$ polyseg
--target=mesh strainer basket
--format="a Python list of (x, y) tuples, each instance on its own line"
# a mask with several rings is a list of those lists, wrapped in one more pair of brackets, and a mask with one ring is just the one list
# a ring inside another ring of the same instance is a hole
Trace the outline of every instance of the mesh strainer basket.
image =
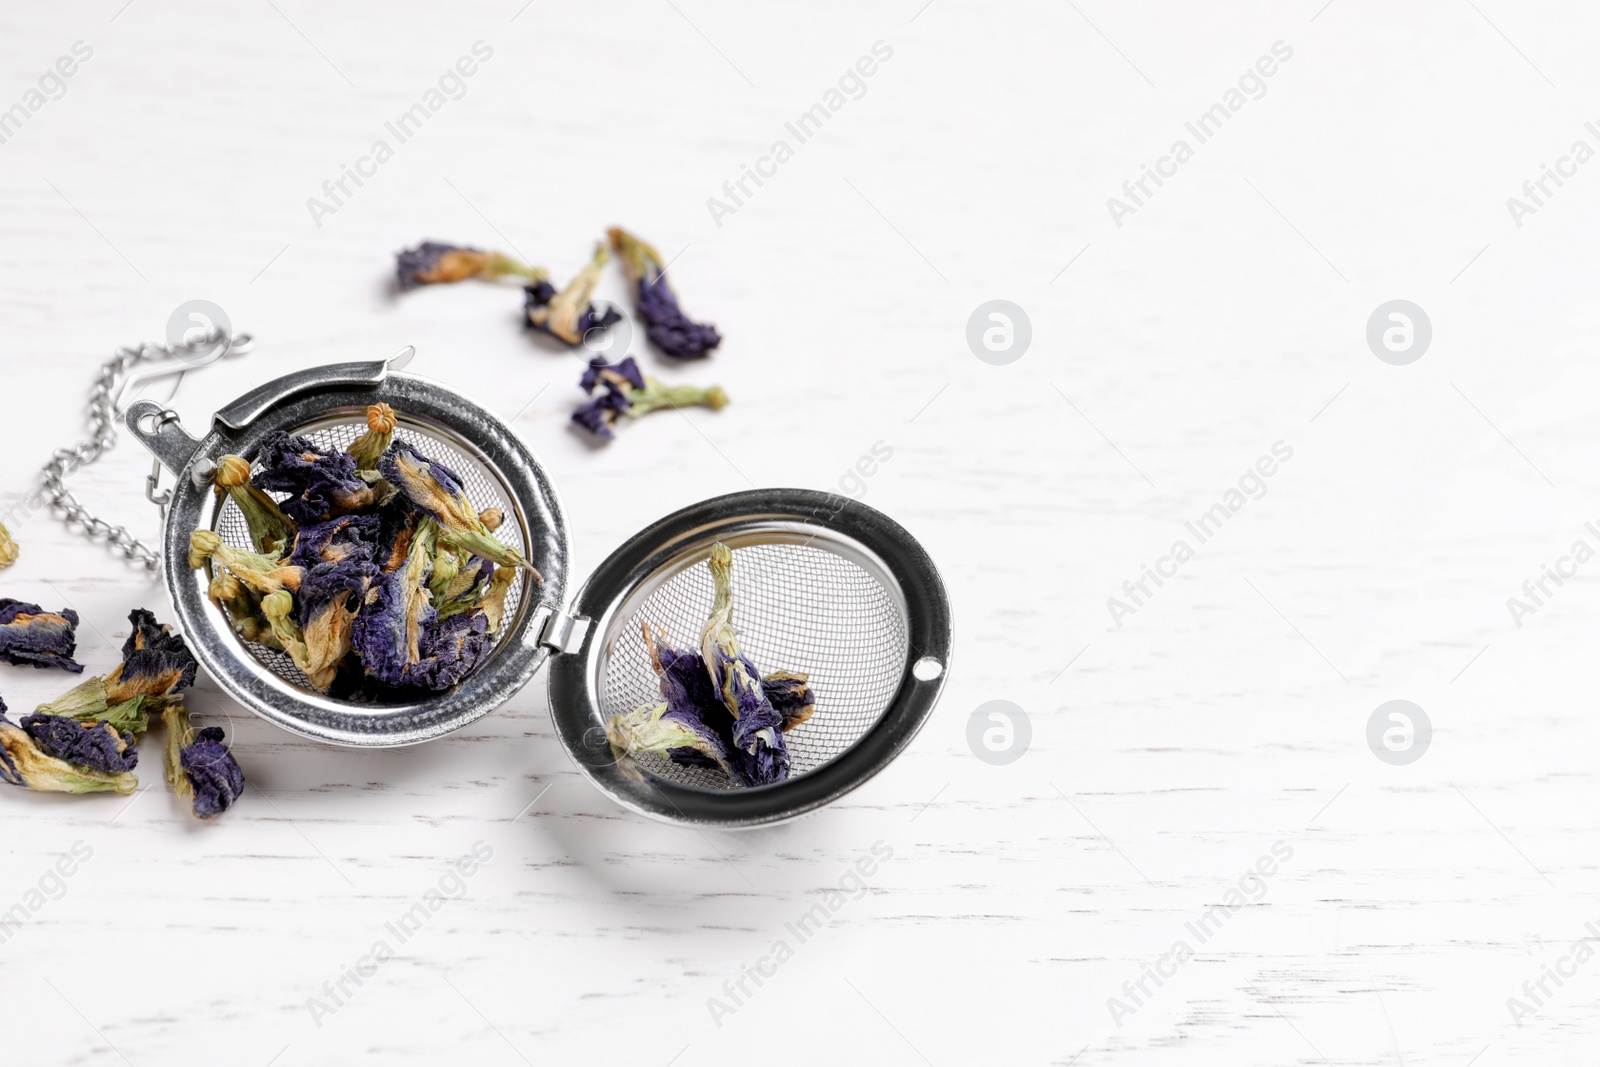
[[(340, 364), (292, 374), (255, 389), (217, 413), (208, 434), (197, 440), (151, 402), (134, 404), (125, 417), (130, 430), (177, 476), (163, 534), (163, 568), (179, 621), (201, 663), (229, 695), (263, 718), (296, 733), (334, 744), (377, 748), (422, 742), (464, 727), (516, 694), (549, 661), (550, 701), (558, 734), (576, 764), (601, 790), (631, 810), (671, 822), (723, 826), (761, 825), (796, 816), (834, 800), (881, 770), (909, 741), (933, 709), (948, 665), (951, 626), (944, 589), (933, 563), (905, 530), (871, 508), (837, 495), (792, 489), (755, 490), (704, 501), (659, 521), (614, 551), (567, 606), (568, 534), (559, 497), (540, 463), (504, 422), (443, 384), (399, 372), (399, 360)], [(190, 532), (207, 527), (238, 548), (250, 547), (241, 513), (210, 487), (217, 460), (228, 453), (254, 458), (265, 436), (278, 429), (308, 437), (325, 448), (343, 448), (365, 429), (364, 408), (382, 400), (401, 419), (394, 436), (458, 472), (475, 508), (498, 507), (506, 518), (494, 535), (520, 550), (544, 580), (518, 576), (492, 653), (455, 687), (425, 699), (397, 704), (336, 699), (313, 688), (285, 654), (243, 640), (207, 595), (209, 573), (186, 566)], [(816, 708), (811, 718), (785, 735), (792, 764), (788, 780), (759, 788), (737, 788), (716, 773), (654, 758), (617, 763), (604, 736), (609, 716), (661, 700), (640, 627), (647, 621), (675, 645), (696, 647), (713, 595), (705, 560), (718, 540), (734, 549), (735, 619), (745, 651), (763, 669), (809, 673)]]

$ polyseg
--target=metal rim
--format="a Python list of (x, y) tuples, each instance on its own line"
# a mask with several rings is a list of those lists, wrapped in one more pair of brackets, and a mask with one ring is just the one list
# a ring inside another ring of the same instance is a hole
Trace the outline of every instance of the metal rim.
[[(180, 623), (199, 662), (227, 694), (262, 718), (296, 734), (335, 745), (369, 748), (411, 745), (444, 736), (481, 718), (522, 690), (550, 655), (537, 638), (543, 622), (564, 600), (569, 560), (568, 532), (560, 497), (536, 456), (501, 418), (440, 382), (394, 372), (366, 385), (332, 379), (320, 367), (269, 383), (284, 398), (263, 408), (242, 428), (232, 429), (219, 419), (196, 446), (176, 481), (163, 533), (166, 584)], [(256, 662), (207, 598), (204, 572), (187, 568), (188, 537), (204, 520), (210, 501), (210, 486), (189, 476), (196, 467), (227, 453), (252, 455), (267, 432), (309, 424), (342, 409), (359, 409), (380, 400), (431, 426), (497, 473), (517, 511), (532, 563), (545, 578), (536, 597), (526, 594), (490, 659), (444, 696), (404, 704), (367, 706), (335, 700), (293, 687)]]
[[(552, 660), (549, 677), (551, 711), (557, 733), (572, 760), (597, 788), (626, 809), (668, 823), (730, 829), (767, 825), (792, 819), (837, 800), (881, 771), (904, 749), (928, 718), (949, 674), (951, 641), (950, 608), (941, 578), (931, 558), (905, 529), (873, 508), (839, 495), (803, 489), (760, 489), (721, 496), (682, 509), (634, 535), (601, 564), (578, 591), (570, 613), (591, 620), (579, 644)], [(877, 557), (900, 584), (907, 614), (909, 642), (902, 684), (876, 723), (848, 750), (802, 777), (770, 786), (715, 792), (677, 785), (647, 776), (637, 780), (613, 761), (602, 737), (596, 744), (596, 729), (600, 726), (599, 663), (608, 623), (633, 590), (686, 551), (711, 545), (729, 530), (753, 525), (840, 532)], [(921, 679), (911, 669), (925, 658), (939, 663), (937, 677)]]

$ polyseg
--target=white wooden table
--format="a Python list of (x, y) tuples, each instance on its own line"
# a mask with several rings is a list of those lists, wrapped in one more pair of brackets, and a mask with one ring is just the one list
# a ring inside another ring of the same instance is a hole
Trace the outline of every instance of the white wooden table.
[[(181, 301), (209, 298), (260, 341), (254, 356), (185, 380), (175, 405), (193, 425), (246, 387), (292, 368), (419, 347), (416, 371), (452, 381), (514, 422), (562, 486), (579, 577), (639, 526), (698, 499), (756, 484), (834, 488), (880, 442), (893, 453), (855, 492), (917, 533), (941, 565), (956, 609), (957, 655), (941, 707), (904, 757), (845, 801), (794, 825), (732, 836), (662, 828), (620, 812), (576, 774), (553, 735), (541, 682), (465, 732), (418, 749), (355, 753), (307, 744), (245, 715), (202, 679), (196, 718), (226, 724), (250, 784), (235, 811), (200, 826), (164, 788), (154, 750), (138, 798), (4, 795), (0, 914), (21, 905), (26, 921), (0, 933), (5, 1059), (26, 1064), (671, 1064), (1592, 1064), (1600, 914), (1593, 641), (1600, 563), (1560, 563), (1600, 516), (1596, 282), (1600, 165), (1568, 159), (1600, 97), (1592, 12), (1502, 3), (982, 4), (966, 0), (764, 5), (717, 2), (383, 4), (74, 0), (0, 14), (0, 108), (23, 105), (0, 147), (3, 509), (21, 502), (51, 450), (81, 437), (88, 383), (115, 345), (157, 335)], [(578, 366), (522, 334), (516, 288), (478, 285), (390, 294), (391, 253), (429, 236), (520, 253), (566, 278), (609, 224), (632, 226), (666, 250), (685, 306), (728, 338), (711, 362), (648, 372), (726, 386), (729, 409), (644, 419), (598, 450), (568, 430)], [(0, 593), (78, 611), (89, 671), (112, 667), (133, 606), (172, 616), (159, 585), (41, 514), (14, 524), (24, 552)], [(127, 442), (73, 482), (90, 507), (153, 537), (142, 450)], [(1400, 298), (1426, 309), (1433, 341), (1409, 366), (1381, 362), (1364, 336), (1373, 309)], [(965, 341), (969, 314), (992, 298), (1026, 310), (1032, 345), (1009, 366), (980, 361)], [(1421, 759), (1393, 766), (1368, 749), (1368, 719), (1395, 698), (1424, 708), (1434, 733)], [(1014, 702), (1032, 726), (1023, 758), (994, 766), (968, 748), (968, 717), (992, 699)], [(69, 684), (61, 674), (0, 667), (0, 692), (18, 716)], [(1518, 620), (1506, 601), (1558, 563), (1572, 574)], [(1227, 495), (1279, 441), (1293, 454), (1236, 499)], [(421, 102), (429, 118), (402, 143), (386, 127)], [(802, 941), (788, 927), (821, 902), (829, 920)], [(472, 77), (440, 79), (481, 40)], [(1186, 526), (1222, 503), (1204, 544)], [(880, 850), (857, 890), (852, 867)]]

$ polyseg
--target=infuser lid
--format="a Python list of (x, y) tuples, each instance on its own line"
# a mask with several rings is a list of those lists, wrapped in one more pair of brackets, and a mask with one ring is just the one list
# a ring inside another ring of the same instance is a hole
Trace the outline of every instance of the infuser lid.
[[(802, 489), (758, 489), (714, 498), (683, 509), (639, 532), (606, 558), (575, 595), (570, 615), (557, 617), (550, 628), (561, 635), (549, 673), (550, 703), (558, 735), (577, 765), (598, 788), (628, 809), (671, 823), (729, 828), (760, 825), (792, 818), (834, 801), (878, 773), (907, 745), (932, 711), (947, 672), (951, 640), (949, 605), (935, 565), (909, 533), (877, 510), (842, 496)], [(810, 718), (783, 735), (791, 762), (788, 779), (766, 786), (739, 789), (716, 770), (682, 766), (650, 754), (618, 762), (602, 729), (608, 718), (663, 699), (640, 627), (646, 623), (675, 647), (698, 648), (714, 590), (704, 562), (717, 541), (733, 550), (734, 619), (742, 649), (763, 672), (796, 671), (807, 674), (816, 709)]]

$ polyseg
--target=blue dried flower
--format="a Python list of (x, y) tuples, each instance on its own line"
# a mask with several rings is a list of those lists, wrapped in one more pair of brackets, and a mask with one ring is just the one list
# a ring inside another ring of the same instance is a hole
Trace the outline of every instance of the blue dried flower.
[(108, 705), (117, 705), (141, 696), (157, 699), (167, 698), (193, 684), (197, 668), (197, 662), (180, 636), (171, 632), (170, 628), (158, 623), (152, 613), (143, 609), (136, 609), (128, 615), (132, 629), (122, 648), (122, 661), (106, 679), (106, 698)]
[(657, 409), (704, 406), (716, 411), (728, 403), (727, 395), (720, 386), (705, 388), (692, 385), (669, 386), (657, 379), (644, 377), (631, 356), (609, 365), (600, 357), (595, 357), (586, 368), (580, 380), (580, 388), (591, 395), (597, 387), (602, 391), (573, 412), (572, 421), (588, 431), (606, 439), (614, 438), (612, 428), (620, 416), (639, 417)]
[(381, 519), (379, 514), (340, 515), (321, 523), (299, 527), (288, 562), (308, 571), (321, 564), (338, 562), (351, 557), (372, 563), (376, 557), (381, 527)]
[(345, 452), (325, 453), (309, 439), (274, 430), (263, 440), (259, 457), (264, 469), (254, 476), (254, 484), (261, 489), (292, 494), (278, 505), (284, 514), (301, 526), (317, 524), (337, 516), (360, 511), (371, 506), (375, 500), (372, 487), (358, 475), (356, 458)]
[(645, 623), (642, 627), (643, 638), (658, 676), (661, 694), (666, 703), (666, 711), (655, 718), (673, 721), (700, 738), (697, 744), (667, 750), (666, 755), (676, 763), (694, 766), (718, 766), (744, 784), (751, 784), (744, 773), (743, 754), (732, 747), (733, 718), (721, 702), (700, 653), (689, 650), (680, 650), (668, 644)]
[(320, 564), (310, 569), (298, 592), (297, 609), (305, 651), (305, 662), (299, 664), (314, 686), (325, 690), (331, 685), (339, 664), (351, 649), (350, 632), (371, 585), (382, 577), (377, 565), (360, 558), (353, 556), (334, 562)]
[(396, 273), (399, 290), (405, 291), (427, 284), (453, 283), (471, 278), (490, 279), (509, 274), (535, 279), (545, 277), (545, 272), (499, 253), (482, 251), (468, 247), (428, 241), (414, 249), (404, 250), (396, 255)]
[(700, 359), (720, 344), (721, 336), (713, 325), (693, 322), (682, 311), (664, 273), (665, 267), (658, 252), (649, 244), (619, 228), (612, 228), (608, 232), (612, 247), (619, 255), (636, 290), (636, 306), (650, 340), (663, 354), (680, 359)]
[(748, 771), (754, 785), (782, 781), (789, 773), (789, 758), (781, 730), (783, 718), (763, 692), (761, 676), (742, 651), (732, 622), (733, 612), (731, 570), (733, 553), (719, 541), (711, 547), (709, 566), (714, 582), (713, 609), (702, 633), (702, 654), (720, 698), (734, 717), (733, 740), (735, 749), (753, 758)]
[(528, 325), (573, 347), (584, 341), (590, 330), (606, 328), (621, 320), (621, 314), (610, 306), (601, 314), (590, 300), (609, 256), (603, 244), (597, 244), (592, 259), (563, 290), (557, 292), (549, 282), (541, 280), (525, 287), (525, 320)]
[(648, 753), (665, 756), (678, 764), (717, 767), (730, 775), (734, 773), (726, 760), (720, 741), (692, 715), (687, 718), (672, 710), (667, 702), (644, 705), (630, 713), (613, 715), (606, 724), (605, 731), (614, 756), (620, 761), (624, 756), (635, 758)]
[(439, 537), (451, 545), (504, 566), (533, 569), (516, 549), (497, 540), (490, 532), (467, 496), (459, 476), (449, 468), (428, 458), (403, 441), (395, 441), (378, 461), (378, 473), (416, 507), (432, 516), (440, 526)]
[(73, 611), (47, 612), (37, 605), (6, 598), (0, 600), (0, 660), (16, 665), (32, 665), (39, 668), (56, 667), (79, 674), (84, 668), (72, 659), (75, 649), (75, 631), (80, 617)]
[(242, 795), (244, 784), (242, 771), (232, 753), (224, 743), (225, 732), (216, 726), (196, 730), (190, 723), (187, 711), (179, 701), (163, 711), (163, 718), (167, 731), (166, 753), (167, 757), (166, 778), (176, 793), (189, 799), (193, 815), (203, 820), (214, 818), (229, 808)]
[(74, 765), (113, 775), (134, 770), (139, 760), (134, 736), (130, 733), (119, 734), (111, 723), (103, 721), (85, 722), (69, 717), (47, 714), (31, 714), (21, 720), (21, 727), (45, 754)]
[(125, 794), (132, 793), (138, 786), (137, 776), (127, 771), (111, 773), (75, 766), (44, 752), (29, 733), (5, 717), (5, 704), (0, 700), (0, 783), (43, 792), (81, 793), (114, 791)]

